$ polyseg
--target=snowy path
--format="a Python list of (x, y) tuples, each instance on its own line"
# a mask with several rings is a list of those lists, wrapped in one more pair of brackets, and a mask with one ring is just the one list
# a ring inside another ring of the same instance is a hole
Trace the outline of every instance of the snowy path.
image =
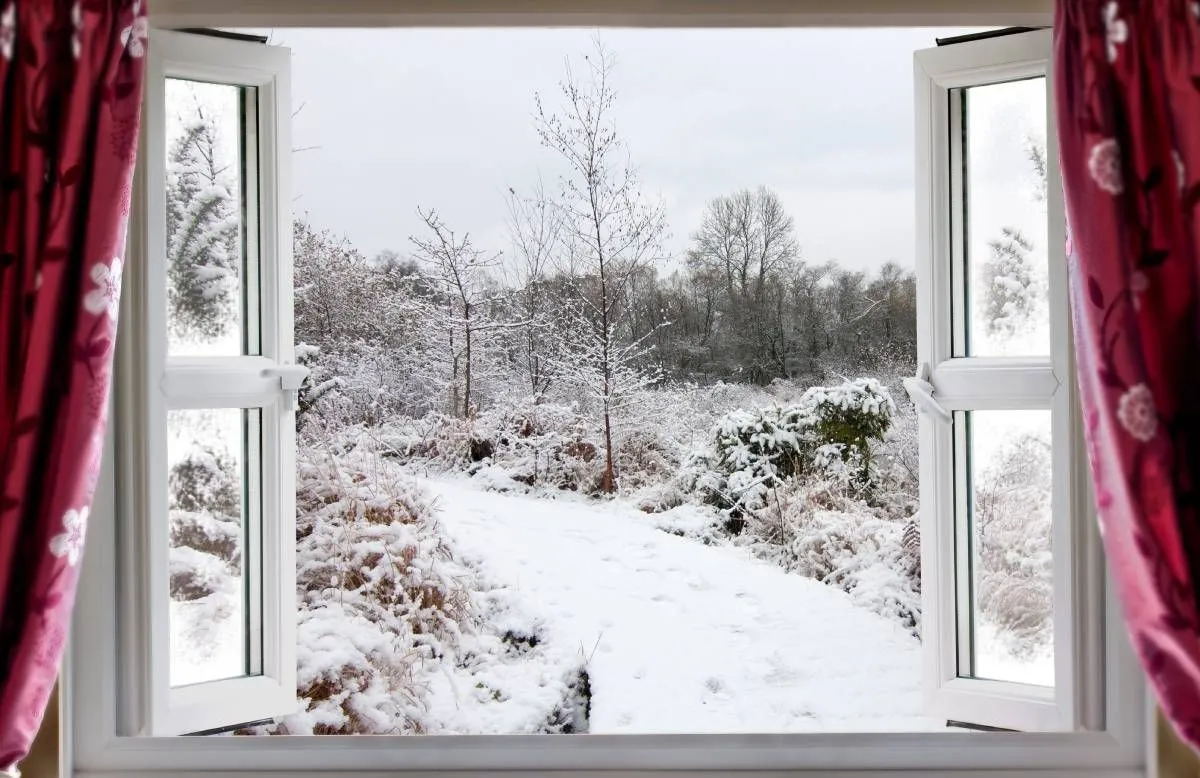
[(939, 723), (920, 716), (920, 645), (904, 629), (853, 605), (847, 596), (823, 584), (784, 572), (735, 548), (712, 547), (653, 528), (645, 515), (619, 505), (597, 506), (570, 499), (552, 500), (479, 491), (466, 479), (421, 480), (436, 497), (444, 527), (460, 552), (498, 586), (512, 591), (511, 601), (531, 619), (540, 622), (546, 656), (577, 663), (586, 655), (592, 692), (591, 729), (592, 733), (871, 731), (914, 731), (938, 728)]

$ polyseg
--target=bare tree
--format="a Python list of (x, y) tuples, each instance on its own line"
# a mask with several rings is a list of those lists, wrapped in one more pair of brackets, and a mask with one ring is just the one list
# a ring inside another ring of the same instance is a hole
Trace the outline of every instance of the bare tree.
[(708, 203), (701, 225), (692, 236), (693, 246), (688, 255), (689, 266), (697, 273), (708, 273), (723, 279), (726, 295), (723, 314), (726, 346), (735, 352), (752, 355), (751, 378), (761, 381), (786, 374), (789, 351), (780, 311), (782, 296), (771, 291), (794, 267), (800, 253), (794, 233), (794, 222), (775, 193), (764, 187), (715, 198)]
[(559, 212), (545, 190), (540, 178), (531, 195), (523, 197), (510, 187), (507, 199), (509, 232), (514, 251), (506, 268), (518, 314), (527, 324), (516, 333), (517, 370), (523, 374), (535, 403), (549, 390), (554, 376), (552, 368), (553, 355), (560, 341), (550, 294), (549, 276), (552, 271), (555, 253), (561, 249), (562, 224)]
[(425, 211), (418, 208), (418, 213), (432, 234), (427, 238), (410, 237), (418, 258), (429, 266), (429, 274), (441, 298), (451, 373), (449, 405), (453, 414), (468, 418), (472, 413), (472, 381), (477, 358), (475, 351), (479, 334), (494, 329), (497, 325), (489, 319), (486, 307), (491, 271), (498, 266), (499, 257), (475, 248), (468, 234), (458, 237), (433, 210)]
[(694, 247), (688, 254), (692, 265), (714, 268), (724, 274), (729, 291), (745, 299), (761, 300), (768, 280), (775, 274), (786, 271), (799, 256), (799, 247), (794, 234), (794, 220), (786, 211), (779, 197), (768, 188), (760, 186), (757, 190), (743, 190), (730, 195), (715, 198), (709, 202), (700, 227), (692, 236)]
[(641, 368), (647, 349), (640, 343), (620, 343), (616, 331), (619, 309), (626, 301), (631, 280), (639, 269), (657, 258), (665, 228), (664, 211), (644, 198), (624, 144), (617, 132), (612, 112), (617, 94), (612, 86), (613, 58), (597, 39), (593, 55), (585, 56), (586, 78), (578, 79), (568, 62), (557, 109), (548, 109), (540, 95), (536, 96), (535, 124), (541, 143), (560, 157), (566, 167), (555, 203), (561, 223), (563, 246), (558, 261), (571, 280), (579, 345), (564, 358), (565, 373), (600, 402), (605, 440), (605, 466), (600, 488), (610, 494), (617, 487), (613, 453), (613, 414), (641, 388), (654, 380), (653, 375)]

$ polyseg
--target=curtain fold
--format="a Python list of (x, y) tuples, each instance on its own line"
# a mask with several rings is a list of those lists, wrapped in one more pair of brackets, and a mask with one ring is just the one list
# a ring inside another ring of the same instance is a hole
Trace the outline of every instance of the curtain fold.
[(147, 29), (144, 5), (137, 0), (0, 0), (0, 723), (0, 770), (11, 769), (24, 757), (39, 726), (56, 677), (69, 622), (90, 504), (95, 486), (104, 435), (132, 175), (138, 131)]
[(1200, 747), (1200, 618), (1197, 589), (1200, 584), (1200, 516), (1197, 511), (1200, 457), (1200, 239), (1196, 215), (1200, 199), (1200, 3), (1189, 0), (1057, 0), (1055, 30), (1056, 110), (1068, 223), (1068, 257), (1079, 383), (1097, 506), (1106, 553), (1135, 648), (1169, 720), (1192, 747)]

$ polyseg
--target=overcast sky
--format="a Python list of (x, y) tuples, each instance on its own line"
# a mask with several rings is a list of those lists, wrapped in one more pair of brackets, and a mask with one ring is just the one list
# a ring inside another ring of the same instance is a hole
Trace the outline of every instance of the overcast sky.
[[(814, 263), (834, 259), (853, 268), (871, 269), (891, 259), (912, 267), (914, 250), (912, 54), (959, 30), (602, 30), (601, 41), (616, 55), (617, 121), (648, 195), (661, 198), (669, 220), (669, 250), (684, 251), (708, 199), (746, 187), (767, 186), (779, 193), (794, 219), (804, 258)], [(388, 248), (408, 252), (408, 236), (419, 229), (416, 206), (435, 207), (458, 232), (469, 231), (479, 247), (507, 250), (504, 196), (510, 186), (523, 192), (542, 174), (553, 180), (554, 158), (540, 146), (532, 122), (535, 91), (554, 101), (566, 59), (589, 52), (593, 29), (469, 30), (274, 30), (270, 42), (291, 48), (293, 56), (294, 147), (294, 207), (315, 225), (343, 234), (367, 256)]]

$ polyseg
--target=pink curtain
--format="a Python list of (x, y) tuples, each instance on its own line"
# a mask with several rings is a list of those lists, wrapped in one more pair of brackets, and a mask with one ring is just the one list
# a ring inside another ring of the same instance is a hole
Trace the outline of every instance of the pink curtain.
[(1068, 210), (1070, 271), (1078, 364), (1090, 458), (1104, 544), (1134, 645), (1167, 716), (1185, 740), (1200, 748), (1200, 614), (1197, 609), (1200, 580), (1200, 469), (1200, 222), (1200, 4), (1189, 0), (1058, 0), (1055, 31), (1056, 93), (1062, 172)]
[(39, 726), (56, 677), (70, 617), (88, 515), (98, 469), (104, 431), (147, 37), (146, 9), (136, 0), (0, 0), (0, 771), (23, 759)]

